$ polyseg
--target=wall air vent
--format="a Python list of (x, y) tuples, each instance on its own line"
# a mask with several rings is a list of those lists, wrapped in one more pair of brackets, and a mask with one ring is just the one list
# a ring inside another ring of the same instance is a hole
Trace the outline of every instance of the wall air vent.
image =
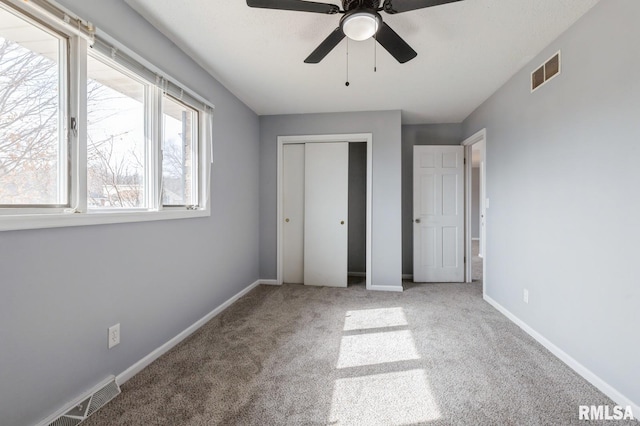
[(556, 76), (560, 74), (561, 69), (560, 64), (560, 52), (558, 52), (537, 69), (532, 73), (531, 82), (531, 91), (534, 91)]
[(100, 408), (106, 404), (121, 392), (119, 387), (116, 382), (113, 376), (112, 377), (78, 400), (72, 406), (65, 409), (62, 414), (55, 415), (53, 420), (46, 421), (40, 425), (53, 426), (75, 426), (79, 424)]

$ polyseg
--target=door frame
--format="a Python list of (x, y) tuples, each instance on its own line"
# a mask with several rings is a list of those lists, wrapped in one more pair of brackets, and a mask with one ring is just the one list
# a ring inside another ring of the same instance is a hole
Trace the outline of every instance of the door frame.
[(370, 291), (372, 280), (372, 270), (371, 266), (372, 262), (371, 240), (372, 228), (372, 142), (373, 138), (372, 133), (360, 133), (356, 134), (305, 135), (293, 136), (277, 136), (277, 272), (276, 285), (283, 285), (283, 228), (282, 223), (284, 219), (283, 212), (283, 145), (290, 144), (322, 143), (341, 142), (355, 143), (353, 142), (366, 143), (367, 149), (366, 208), (366, 289)]
[[(485, 127), (462, 142), (462, 144), (465, 148), (465, 241), (465, 256), (467, 261), (465, 265), (465, 281), (468, 283), (472, 282), (472, 226), (471, 222), (472, 218), (472, 153), (472, 145), (483, 142), (482, 152), (484, 164), (484, 172), (482, 176), (480, 184), (481, 188), (480, 193), (484, 195), (485, 200), (480, 200), (480, 205), (485, 205), (487, 197), (486, 176), (486, 129)], [(486, 283), (486, 260), (487, 256), (486, 249), (486, 242), (485, 240), (482, 260), (483, 268), (483, 296), (485, 295)], [(486, 208), (485, 206), (484, 239), (486, 240), (486, 230), (487, 226), (486, 215)]]

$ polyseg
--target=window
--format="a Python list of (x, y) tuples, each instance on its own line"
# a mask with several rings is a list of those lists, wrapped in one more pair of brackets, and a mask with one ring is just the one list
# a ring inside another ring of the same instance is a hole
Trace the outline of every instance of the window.
[(187, 206), (197, 204), (197, 184), (196, 173), (197, 169), (198, 123), (198, 111), (174, 99), (170, 96), (163, 95), (163, 129), (162, 170), (163, 174), (162, 183), (162, 201), (164, 206)]
[(146, 196), (148, 191), (146, 178), (147, 160), (145, 121), (148, 107), (147, 102), (148, 85), (94, 54), (87, 57), (87, 200), (88, 208), (147, 208)]
[(6, 230), (186, 218), (208, 216), (210, 211), (208, 192), (211, 161), (212, 109), (206, 101), (160, 73), (153, 65), (127, 54), (126, 48), (113, 46), (104, 38), (95, 36), (91, 25), (56, 8), (52, 3), (35, 1), (14, 3), (0, 0), (0, 231)]
[(62, 206), (68, 204), (68, 189), (67, 140), (62, 130), (66, 106), (66, 52), (67, 40), (52, 30), (10, 10), (0, 7), (0, 206)]

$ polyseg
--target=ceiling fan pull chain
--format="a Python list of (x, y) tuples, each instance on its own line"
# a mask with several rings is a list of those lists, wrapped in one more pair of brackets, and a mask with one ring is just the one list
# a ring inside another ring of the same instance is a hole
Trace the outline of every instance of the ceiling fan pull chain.
[(373, 36), (374, 42), (374, 73), (377, 72), (377, 40), (376, 35)]
[(346, 49), (346, 81), (345, 86), (347, 86), (348, 87), (350, 85), (349, 80), (349, 38), (347, 38)]

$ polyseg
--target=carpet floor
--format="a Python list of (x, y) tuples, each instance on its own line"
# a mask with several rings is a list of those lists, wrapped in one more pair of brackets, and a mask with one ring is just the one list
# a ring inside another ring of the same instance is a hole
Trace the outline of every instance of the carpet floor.
[(301, 285), (259, 286), (122, 386), (123, 393), (87, 420), (85, 425), (313, 425), (317, 424), (388, 425), (561, 425), (585, 423), (578, 420), (578, 405), (615, 405), (612, 401), (551, 354), (482, 299), (481, 284), (413, 284), (406, 281), (404, 293), (368, 292), (361, 283), (345, 289), (305, 287)]

